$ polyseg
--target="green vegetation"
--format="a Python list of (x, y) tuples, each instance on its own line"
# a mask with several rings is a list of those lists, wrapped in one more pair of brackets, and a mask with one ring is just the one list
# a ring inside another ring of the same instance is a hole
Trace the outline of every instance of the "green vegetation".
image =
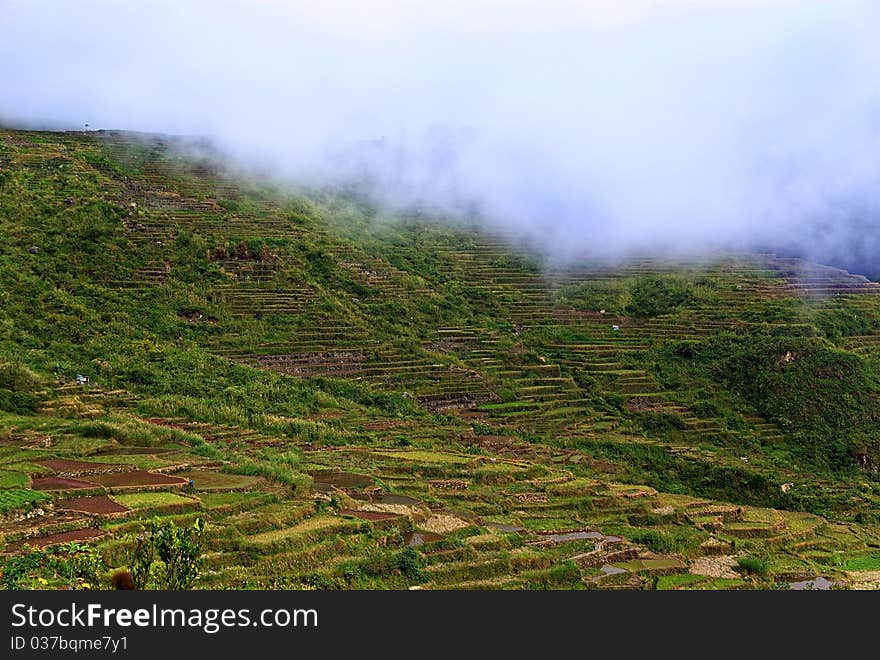
[(650, 318), (673, 312), (692, 301), (693, 297), (685, 283), (675, 278), (668, 278), (664, 279), (653, 277), (637, 279), (629, 293), (629, 301), (624, 310), (626, 314), (638, 318)]
[[(764, 255), (722, 255), (706, 261), (636, 258), (624, 263), (550, 264), (464, 222), (413, 211), (391, 217), (357, 195), (338, 190), (294, 191), (226, 176), (219, 164), (192, 160), (169, 140), (113, 135), (0, 131), (0, 505), (5, 588), (233, 588), (645, 588), (672, 589), (772, 588), (798, 574), (852, 582), (873, 570), (880, 538), (880, 405), (880, 287), (835, 269)], [(58, 506), (75, 497), (76, 509)]]
[[(20, 471), (2, 470), (0, 473), (0, 488), (5, 488), (7, 489), (25, 487), (28, 481), (27, 475)], [(0, 491), (1, 492), (9, 492), (7, 491)]]
[(144, 493), (120, 494), (112, 498), (124, 506), (135, 510), (179, 505), (193, 505), (193, 500), (187, 497), (168, 492), (142, 492)]
[(144, 589), (154, 585), (156, 589), (168, 590), (184, 590), (192, 587), (199, 575), (202, 558), (202, 542), (201, 538), (205, 528), (204, 522), (201, 518), (197, 518), (191, 526), (179, 526), (172, 520), (154, 519), (146, 531), (137, 536), (134, 552), (131, 557), (129, 569), (136, 589)]
[(669, 346), (668, 353), (696, 377), (710, 378), (723, 384), (728, 391), (733, 391), (762, 416), (790, 432), (797, 438), (799, 448), (809, 452), (818, 461), (825, 461), (841, 469), (851, 465), (853, 450), (866, 448), (880, 432), (877, 377), (867, 362), (855, 354), (837, 349), (816, 337), (778, 336), (773, 334), (751, 333), (747, 336), (721, 334), (708, 341), (682, 343)]
[(737, 562), (740, 569), (749, 574), (753, 574), (761, 576), (766, 576), (769, 568), (769, 562), (764, 558), (752, 556), (745, 556), (738, 558)]
[(871, 555), (873, 556), (858, 557), (847, 560), (844, 565), (844, 569), (851, 571), (875, 571), (880, 570), (880, 557)]
[(11, 487), (0, 489), (0, 512), (4, 512), (29, 507), (38, 503), (49, 501), (51, 497), (43, 493), (21, 488)]
[[(32, 549), (6, 558), (0, 570), (0, 585), (5, 590), (52, 588), (95, 589), (101, 588), (103, 564), (97, 550), (81, 543), (71, 542), (50, 550)], [(45, 578), (32, 576), (37, 569), (52, 576), (52, 584)]]

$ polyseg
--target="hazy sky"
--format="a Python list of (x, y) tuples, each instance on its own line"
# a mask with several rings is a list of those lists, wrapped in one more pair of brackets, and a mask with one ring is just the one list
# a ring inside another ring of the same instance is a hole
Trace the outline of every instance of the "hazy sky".
[(450, 209), (475, 205), (497, 224), (525, 234), (562, 254), (586, 249), (606, 253), (655, 243), (698, 247), (725, 242), (797, 243), (820, 254), (850, 250), (853, 241), (872, 246), (880, 213), (880, 4), (875, 0), (547, 0), (528, 2), (493, 0), (306, 2), (298, 0), (202, 0), (157, 2), (0, 0), (0, 120), (37, 126), (113, 128), (206, 135), (244, 162), (267, 167), (300, 182), (335, 181), (368, 172), (380, 197), (394, 203), (424, 202)]

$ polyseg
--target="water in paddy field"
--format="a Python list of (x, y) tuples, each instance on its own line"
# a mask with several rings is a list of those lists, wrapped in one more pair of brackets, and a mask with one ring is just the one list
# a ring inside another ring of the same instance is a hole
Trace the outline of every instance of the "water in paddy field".
[(419, 500), (411, 497), (400, 495), (383, 493), (372, 497), (362, 494), (355, 494), (352, 498), (359, 500), (365, 500), (377, 504), (388, 504), (410, 506), (417, 506), (423, 503)]
[(320, 470), (309, 473), (313, 478), (316, 489), (326, 492), (332, 491), (336, 488), (362, 488), (372, 484), (372, 478), (366, 475), (362, 475), (358, 474), (332, 470)]
[(484, 524), (486, 527), (509, 533), (518, 532), (524, 532), (527, 530), (520, 526), (504, 524), (500, 523), (489, 522)]
[(431, 543), (444, 539), (442, 535), (430, 532), (422, 531), (411, 531), (404, 534), (403, 538), (407, 546), (412, 547), (417, 547), (427, 543)]
[(789, 583), (790, 588), (793, 590), (829, 590), (837, 583), (820, 576), (810, 580)]
[(563, 542), (587, 539), (595, 539), (597, 540), (605, 538), (602, 533), (595, 531), (575, 531), (577, 532), (572, 532), (552, 534), (542, 534), (541, 536), (542, 540), (548, 540), (558, 542)]

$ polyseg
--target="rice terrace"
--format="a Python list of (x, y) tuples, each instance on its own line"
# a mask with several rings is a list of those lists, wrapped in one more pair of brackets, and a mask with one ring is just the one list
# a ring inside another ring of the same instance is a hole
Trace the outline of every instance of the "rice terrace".
[(840, 269), (771, 253), (719, 253), (698, 258), (643, 256), (612, 264), (587, 259), (561, 265), (468, 221), (401, 212), (394, 218), (344, 187), (291, 193), (264, 181), (239, 178), (167, 138), (114, 131), (50, 132), (1, 130), (0, 141), (0, 537), (4, 589), (111, 588), (121, 570), (138, 578), (137, 557), (148, 530), (195, 545), (194, 572), (180, 583), (141, 581), (141, 587), (292, 589), (863, 589), (880, 586), (880, 284)]

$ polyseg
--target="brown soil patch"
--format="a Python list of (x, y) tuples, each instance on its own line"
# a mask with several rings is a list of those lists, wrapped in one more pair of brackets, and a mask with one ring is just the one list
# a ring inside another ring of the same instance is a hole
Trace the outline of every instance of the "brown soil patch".
[(470, 482), (463, 480), (432, 480), (428, 482), (430, 486), (437, 489), (454, 490), (467, 490)]
[(102, 470), (115, 469), (125, 467), (124, 465), (118, 465), (66, 459), (48, 459), (35, 462), (58, 472), (81, 472), (91, 470)]
[(880, 571), (851, 571), (846, 574), (853, 580), (852, 587), (856, 590), (880, 590)]
[(336, 411), (328, 411), (310, 415), (306, 418), (312, 420), (335, 419), (339, 419), (345, 416), (344, 412)]
[(477, 445), (498, 451), (511, 447), (519, 443), (519, 439), (512, 436), (504, 435), (477, 435), (472, 432), (458, 434), (458, 438), (463, 443), (467, 445)]
[(621, 466), (611, 462), (599, 460), (590, 460), (589, 463), (590, 467), (600, 472), (612, 474), (621, 472)]
[(242, 490), (251, 488), (258, 484), (263, 483), (263, 479), (256, 476), (242, 475), (220, 472), (215, 470), (199, 469), (192, 469), (180, 472), (176, 472), (175, 476), (185, 480), (193, 480), (195, 490)]
[[(22, 434), (23, 444), (21, 444), (22, 448), (47, 448), (52, 447), (54, 443), (51, 436), (26, 431)], [(19, 434), (14, 434), (14, 436), (1, 444), (5, 444), (15, 442), (21, 442), (14, 437)]]
[(34, 490), (41, 490), (45, 491), (52, 490), (85, 489), (96, 488), (97, 484), (95, 483), (76, 479), (72, 479), (52, 477), (45, 477), (32, 479), (31, 488)]
[(367, 355), (359, 351), (330, 351), (293, 354), (260, 355), (254, 357), (260, 367), (274, 370), (285, 374), (302, 376), (321, 375), (343, 375), (357, 373), (361, 368), (361, 364), (367, 360)]
[(174, 451), (176, 449), (158, 447), (138, 446), (121, 446), (104, 449), (97, 453), (104, 455), (157, 455)]
[(545, 503), (549, 500), (547, 494), (542, 492), (525, 492), (514, 495), (513, 499), (522, 503)]
[(626, 408), (631, 412), (647, 411), (662, 410), (662, 404), (651, 398), (635, 396), (635, 397), (630, 398), (626, 404)]
[(716, 578), (736, 579), (741, 576), (734, 569), (737, 565), (736, 559), (731, 555), (722, 555), (720, 556), (708, 556), (698, 558), (692, 561), (689, 567), (689, 572), (696, 575), (701, 575)]
[(445, 538), (441, 535), (426, 531), (415, 530), (406, 533), (402, 536), (407, 546), (416, 547), (429, 543), (433, 543), (442, 540)]
[(84, 497), (74, 498), (58, 501), (56, 504), (56, 508), (88, 513), (97, 514), (123, 513), (129, 511), (129, 509), (105, 496), (93, 496), (89, 497)]
[(57, 544), (66, 543), (72, 541), (85, 541), (104, 536), (105, 533), (101, 530), (93, 528), (85, 528), (26, 540), (25, 544), (41, 548)]
[(374, 504), (388, 504), (410, 506), (408, 507), (424, 505), (420, 500), (403, 495), (387, 493), (382, 493), (371, 496), (361, 493), (356, 493), (350, 496), (354, 499)]
[(419, 525), (420, 529), (437, 534), (441, 534), (450, 532), (470, 526), (469, 523), (457, 517), (445, 514), (434, 514), (426, 521)]
[(314, 480), (316, 487), (324, 486), (348, 489), (354, 489), (366, 487), (372, 484), (373, 480), (370, 476), (340, 471), (330, 470), (319, 470), (310, 473)]
[(371, 511), (364, 511), (348, 509), (342, 509), (338, 512), (342, 515), (351, 516), (366, 520), (373, 521), (387, 520), (399, 517), (397, 514)]
[(373, 502), (371, 503), (364, 502), (361, 506), (361, 511), (368, 511), (390, 513), (397, 515), (424, 515), (424, 509), (418, 506), (402, 504), (378, 503)]
[(155, 473), (142, 470), (133, 470), (133, 471), (96, 475), (90, 478), (96, 483), (103, 486), (110, 487), (149, 486), (174, 485), (186, 483), (184, 479), (159, 473)]

